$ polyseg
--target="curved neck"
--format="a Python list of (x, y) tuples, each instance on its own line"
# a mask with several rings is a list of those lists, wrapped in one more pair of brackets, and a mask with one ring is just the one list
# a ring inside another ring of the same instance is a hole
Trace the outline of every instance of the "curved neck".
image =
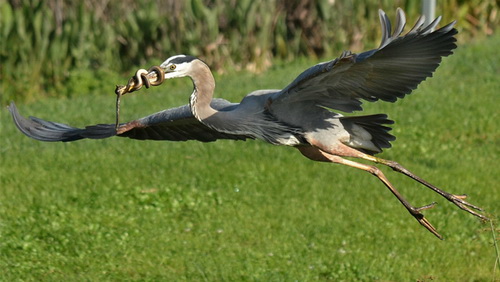
[(196, 118), (201, 121), (217, 113), (217, 111), (210, 106), (212, 100), (215, 87), (215, 81), (213, 76), (208, 66), (200, 60), (193, 61), (192, 70), (190, 76), (193, 82), (194, 86), (194, 90), (190, 98), (190, 105), (191, 111)]

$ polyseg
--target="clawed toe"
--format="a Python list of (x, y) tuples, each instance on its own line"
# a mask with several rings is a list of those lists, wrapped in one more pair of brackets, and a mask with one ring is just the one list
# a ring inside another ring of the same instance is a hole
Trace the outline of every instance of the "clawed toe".
[[(445, 198), (463, 210), (485, 221), (489, 220), (487, 217), (481, 214), (483, 210), (479, 207), (469, 203), (466, 201), (467, 195), (455, 195), (442, 190), (414, 174), (396, 162), (382, 159), (367, 155), (362, 155), (361, 158), (389, 166), (394, 170), (407, 176), (432, 190)], [(340, 161), (336, 158), (326, 158), (334, 162), (335, 162), (344, 164), (367, 171), (379, 178), (386, 186), (397, 198), (417, 221), (438, 238), (442, 239), (443, 238), (424, 216), (421, 212), (432, 208), (436, 206), (436, 202), (420, 207), (414, 207), (399, 193), (380, 170), (374, 167), (364, 165), (343, 159)]]
[(440, 239), (443, 239), (443, 237), (438, 233), (436, 228), (422, 215), (422, 216), (419, 220), (417, 217), (417, 219), (422, 226), (423, 224), (423, 226), (437, 237)]
[[(421, 211), (427, 210), (436, 206), (436, 202), (431, 203), (431, 204), (420, 207), (407, 207), (412, 216), (423, 226), (437, 237), (442, 240), (444, 238), (438, 233), (436, 229), (424, 216)], [(450, 201), (460, 208), (478, 217), (483, 220), (488, 220), (488, 218), (481, 214), (475, 211), (482, 211), (484, 210), (476, 206), (465, 201), (468, 195), (458, 195), (448, 194), (444, 196)]]
[(473, 210), (482, 211), (484, 210), (479, 207), (469, 203), (465, 200), (467, 197), (467, 195), (456, 195), (450, 194), (449, 197), (446, 197), (447, 199), (463, 210), (464, 210), (482, 219), (483, 220), (488, 220), (488, 218), (481, 214)]
[(419, 212), (425, 210), (432, 209), (430, 208), (436, 207), (434, 206), (438, 203), (436, 202), (434, 202), (428, 205), (417, 208), (414, 209)]
[(418, 211), (422, 209), (423, 208), (428, 209), (433, 207), (435, 205), (433, 202), (433, 204), (426, 206), (425, 206), (421, 208), (417, 208), (413, 211), (411, 211), (411, 213), (419, 223), (423, 226), (433, 234), (440, 239), (443, 239), (443, 237), (438, 233), (436, 228), (424, 217), (425, 216)]
[(452, 193), (452, 199), (450, 200), (456, 204), (459, 203), (463, 205), (467, 206), (479, 211), (483, 211), (483, 209), (479, 207), (469, 203), (464, 200), (468, 197), (467, 196), (466, 194), (460, 195), (453, 195)]
[(410, 208), (409, 211), (414, 218), (423, 226), (433, 234), (440, 239), (444, 238), (438, 233), (436, 228), (428, 221), (420, 211), (421, 211), (433, 208), (433, 207), (438, 203), (434, 202), (428, 205), (416, 208)]

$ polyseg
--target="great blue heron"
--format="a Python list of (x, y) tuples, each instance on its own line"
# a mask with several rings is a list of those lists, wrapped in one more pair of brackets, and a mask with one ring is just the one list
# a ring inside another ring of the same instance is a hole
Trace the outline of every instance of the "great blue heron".
[(439, 238), (443, 238), (420, 211), (434, 207), (435, 203), (421, 207), (415, 207), (406, 201), (377, 167), (356, 162), (345, 157), (362, 159), (385, 165), (411, 178), (433, 190), (462, 209), (482, 219), (487, 218), (475, 211), (481, 209), (465, 201), (465, 196), (451, 194), (440, 189), (420, 178), (396, 162), (375, 157), (384, 148), (389, 148), (395, 137), (387, 132), (392, 129), (386, 125), (394, 123), (384, 114), (357, 116), (344, 116), (332, 110), (350, 113), (361, 109), (362, 100), (373, 102), (380, 100), (394, 102), (408, 94), (435, 71), (443, 57), (450, 55), (456, 47), (454, 22), (434, 31), (440, 17), (425, 27), (423, 17), (419, 18), (413, 28), (402, 36), (406, 21), (402, 10), (398, 8), (396, 26), (392, 32), (390, 20), (382, 10), (378, 11), (382, 28), (382, 40), (378, 48), (358, 54), (343, 52), (339, 58), (313, 66), (302, 73), (290, 84), (281, 90), (257, 90), (244, 97), (240, 103), (231, 103), (222, 99), (213, 99), (215, 82), (209, 67), (201, 60), (192, 56), (180, 55), (170, 57), (160, 65), (162, 76), (156, 71), (150, 72), (135, 81), (136, 89), (152, 81), (175, 78), (189, 76), (192, 80), (194, 88), (188, 105), (166, 110), (120, 125), (116, 129), (114, 124), (99, 124), (81, 129), (32, 117), (28, 119), (20, 116), (13, 102), (9, 107), (16, 125), (26, 136), (43, 141), (73, 141), (85, 138), (98, 139), (116, 136), (141, 139), (180, 141), (193, 140), (209, 142), (219, 139), (243, 140), (248, 139), (260, 139), (272, 144), (291, 146), (296, 148), (310, 160), (342, 164), (369, 172), (383, 182), (418, 222)]

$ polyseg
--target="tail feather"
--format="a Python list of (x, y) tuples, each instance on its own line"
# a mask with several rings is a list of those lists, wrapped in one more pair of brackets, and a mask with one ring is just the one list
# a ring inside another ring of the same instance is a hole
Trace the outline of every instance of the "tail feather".
[(344, 126), (351, 134), (351, 138), (361, 138), (355, 134), (353, 129), (353, 125), (356, 125), (364, 129), (370, 135), (368, 140), (355, 140), (361, 144), (364, 142), (374, 146), (365, 146), (357, 147), (355, 148), (371, 155), (382, 152), (383, 148), (390, 148), (391, 146), (390, 141), (394, 141), (396, 138), (388, 132), (393, 129), (385, 125), (394, 124), (394, 121), (389, 119), (387, 115), (383, 114), (376, 114), (374, 115), (343, 117), (340, 120)]

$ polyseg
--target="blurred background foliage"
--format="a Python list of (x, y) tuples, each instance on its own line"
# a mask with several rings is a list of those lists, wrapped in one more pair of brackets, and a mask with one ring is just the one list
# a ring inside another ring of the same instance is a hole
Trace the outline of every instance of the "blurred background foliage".
[[(80, 1), (58, 0), (0, 0), (0, 102), (4, 105), (10, 100), (31, 101), (43, 96), (59, 96), (63, 97), (102, 92), (112, 93), (115, 84), (139, 68), (158, 64), (171, 55), (183, 53), (201, 57), (214, 69), (261, 71), (272, 65), (273, 60), (287, 61), (301, 57), (317, 58), (336, 57), (344, 49), (355, 51), (376, 47), (380, 33), (378, 9), (382, 7), (393, 20), (396, 7), (402, 7), (406, 13), (409, 25), (415, 22), (420, 12), (422, 1), (365, 0), (361, 1), (307, 0), (288, 1), (284, 0), (261, 1), (245, 0), (127, 0), (119, 1), (87, 0)], [(498, 8), (499, 0), (440, 0), (435, 13), (443, 16), (443, 23), (458, 20), (459, 42), (487, 36), (494, 33), (499, 24)]]

